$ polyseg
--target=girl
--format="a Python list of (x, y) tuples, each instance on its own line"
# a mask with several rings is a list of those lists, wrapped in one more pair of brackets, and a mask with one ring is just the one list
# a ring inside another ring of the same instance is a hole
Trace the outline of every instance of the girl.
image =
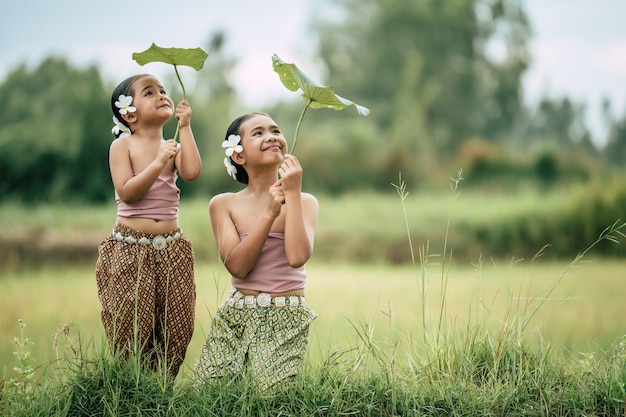
[[(177, 174), (188, 182), (197, 179), (201, 171), (201, 160), (190, 124), (192, 111), (188, 101), (182, 100), (176, 108), (159, 81), (151, 75), (143, 74), (128, 78), (117, 86), (111, 98), (115, 139), (110, 146), (109, 163), (117, 204), (117, 221), (111, 235), (99, 244), (96, 274), (99, 299), (102, 305), (101, 316), (107, 337), (113, 347), (125, 357), (131, 352), (140, 353), (150, 369), (167, 369), (173, 380), (177, 375), (193, 333), (195, 306), (194, 255), (190, 241), (182, 235), (178, 222), (178, 211), (180, 191), (176, 185)], [(163, 139), (163, 125), (174, 115), (179, 122), (180, 142)]]
[(196, 377), (203, 381), (215, 382), (225, 377), (237, 376), (246, 368), (262, 391), (274, 390), (282, 381), (293, 378), (301, 367), (306, 349), (309, 324), (316, 318), (316, 313), (305, 306), (304, 292), (306, 279), (305, 265), (313, 251), (314, 233), (318, 212), (318, 203), (314, 196), (301, 192), (302, 169), (297, 159), (287, 153), (287, 143), (280, 129), (271, 117), (262, 113), (252, 113), (240, 117), (232, 122), (226, 133), (227, 140), (223, 143), (227, 156), (224, 161), (228, 171), (236, 180), (248, 185), (238, 193), (223, 193), (212, 198), (209, 205), (212, 228), (221, 258), (231, 275), (232, 290), (226, 302), (217, 311), (196, 368)]

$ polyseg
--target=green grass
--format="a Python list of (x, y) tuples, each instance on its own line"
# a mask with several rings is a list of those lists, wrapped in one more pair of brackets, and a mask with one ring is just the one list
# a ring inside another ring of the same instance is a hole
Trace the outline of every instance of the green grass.
[[(198, 200), (183, 206), (182, 228), (191, 237), (199, 260), (196, 271), (198, 298), (195, 330), (182, 371), (174, 385), (162, 373), (145, 372), (136, 361), (121, 361), (108, 353), (100, 324), (93, 266), (50, 265), (40, 268), (24, 266), (6, 269), (0, 275), (0, 291), (2, 344), (0, 351), (3, 374), (0, 384), (0, 414), (10, 416), (122, 415), (213, 416), (344, 416), (349, 415), (382, 416), (564, 416), (614, 416), (626, 414), (626, 350), (623, 260), (594, 258), (588, 253), (569, 262), (549, 260), (541, 256), (503, 261), (480, 255), (470, 261), (456, 261), (448, 244), (454, 232), (449, 219), (472, 208), (448, 196), (439, 200), (408, 199), (404, 194), (400, 208), (396, 199), (360, 195), (324, 200), (320, 220), (322, 254), (308, 265), (307, 304), (320, 314), (311, 327), (309, 351), (305, 367), (295, 382), (275, 395), (260, 395), (246, 377), (220, 386), (196, 389), (190, 378), (213, 313), (229, 289), (228, 276), (216, 260), (205, 203)], [(53, 234), (70, 229), (91, 231), (111, 228), (110, 210), (79, 208), (55, 217), (60, 208), (40, 207), (31, 229)], [(5, 204), (3, 214), (13, 222), (4, 233), (22, 234), (26, 215)], [(441, 229), (439, 240), (415, 239), (413, 219), (417, 210), (418, 227)], [(409, 251), (416, 263), (395, 265), (384, 262), (396, 250)], [(493, 198), (494, 217), (512, 202)], [(334, 253), (324, 253), (324, 243), (339, 239), (342, 244), (333, 246)], [(542, 210), (556, 207), (562, 202), (546, 198)], [(599, 240), (623, 237), (619, 229)], [(523, 211), (532, 211), (533, 197)], [(369, 259), (367, 263), (346, 260)]]
[[(626, 377), (626, 336), (605, 336), (605, 349), (594, 343), (583, 351), (565, 355), (556, 348), (559, 331), (571, 325), (573, 337), (585, 332), (585, 324), (575, 323), (578, 316), (570, 310), (572, 302), (583, 309), (599, 302), (590, 288), (606, 285), (610, 280), (579, 286), (599, 271), (619, 271), (624, 263), (582, 265), (558, 283), (566, 288), (554, 289), (555, 305), (543, 305), (548, 318), (535, 316), (546, 327), (526, 332), (514, 324), (527, 318), (516, 297), (541, 293), (563, 272), (563, 265), (529, 266), (518, 263), (503, 269), (485, 267), (474, 271), (450, 270), (443, 326), (431, 317), (421, 320), (415, 271), (410, 268), (359, 267), (347, 265), (311, 265), (308, 302), (321, 314), (312, 327), (310, 355), (299, 378), (276, 395), (260, 396), (246, 378), (224, 386), (193, 389), (187, 366), (174, 386), (164, 381), (163, 374), (144, 372), (135, 361), (121, 362), (104, 350), (98, 325), (79, 324), (69, 329), (50, 326), (44, 331), (47, 348), (54, 358), (48, 361), (21, 355), (5, 361), (21, 368), (23, 372), (6, 370), (0, 401), (0, 414), (8, 416), (63, 416), (70, 415), (123, 416), (157, 415), (168, 416), (287, 416), (320, 415), (415, 416), (508, 415), (553, 416), (573, 415), (618, 416), (624, 412)], [(76, 286), (81, 278), (88, 283), (87, 271), (79, 270), (69, 276), (66, 286), (49, 282), (40, 288), (59, 304), (32, 297), (25, 308), (34, 314), (21, 339), (35, 340), (35, 324), (45, 318), (76, 316), (77, 311), (88, 311), (92, 320), (98, 303)], [(221, 297), (224, 277), (208, 266), (199, 269), (205, 280), (199, 282), (199, 295), (207, 310), (198, 309), (199, 324), (208, 325), (209, 313)], [(439, 318), (441, 295), (436, 287), (440, 278), (434, 273), (426, 311)], [(188, 365), (194, 365), (203, 336), (198, 330), (190, 347)], [(621, 315), (604, 311), (619, 329), (624, 310), (618, 294), (613, 307), (621, 309)], [(69, 303), (58, 295), (75, 287), (80, 302)], [(538, 269), (541, 273), (538, 292), (525, 283)], [(28, 353), (39, 344), (22, 343)], [(37, 368), (37, 379), (28, 378), (32, 367)], [(558, 322), (549, 323), (559, 311), (564, 314)], [(25, 287), (24, 277), (10, 278)], [(526, 338), (539, 332), (541, 339)]]
[[(317, 363), (336, 349), (350, 349), (359, 339), (351, 323), (372, 323), (375, 339), (384, 340), (390, 335), (401, 342), (400, 347), (404, 353), (409, 349), (411, 341), (422, 333), (422, 300), (420, 296), (420, 278), (410, 266), (326, 264), (312, 262), (308, 267), (307, 296), (310, 304), (320, 315), (311, 328), (310, 357)], [(57, 358), (53, 338), (68, 324), (84, 338), (102, 340), (102, 330), (93, 268), (75, 268), (54, 268), (6, 272), (0, 276), (0, 304), (4, 313), (0, 316), (0, 331), (3, 336), (0, 346), (0, 361), (6, 373), (13, 361), (11, 336), (17, 335), (19, 318), (26, 322), (28, 336), (35, 344), (30, 351), (40, 365)], [(607, 348), (624, 333), (623, 319), (626, 315), (626, 291), (621, 278), (626, 267), (625, 261), (594, 260), (571, 270), (557, 286), (528, 326), (525, 336), (533, 344), (541, 337), (562, 353), (594, 352)], [(550, 262), (518, 263), (506, 265), (485, 264), (478, 268), (453, 268), (449, 273), (444, 311), (447, 322), (455, 323), (462, 331), (468, 320), (498, 322), (515, 313), (520, 315), (540, 302), (546, 291), (555, 285), (566, 264)], [(207, 264), (198, 266), (196, 273), (197, 289), (196, 327), (186, 363), (189, 368), (197, 358), (213, 312), (224, 299), (228, 286), (228, 278), (223, 267)], [(436, 326), (441, 304), (441, 278), (439, 266), (432, 262), (430, 276), (430, 286), (425, 306), (430, 327)]]
[[(320, 314), (311, 327), (309, 353), (304, 371), (298, 382), (276, 397), (259, 397), (243, 382), (200, 393), (190, 388), (190, 376), (214, 310), (224, 297), (229, 283), (224, 270), (208, 263), (197, 268), (198, 297), (196, 330), (175, 389), (166, 388), (157, 376), (142, 373), (136, 366), (121, 364), (103, 352), (102, 333), (92, 268), (21, 270), (0, 277), (0, 302), (3, 306), (2, 358), (4, 378), (3, 405), (30, 397), (14, 415), (79, 415), (76, 407), (90, 407), (107, 415), (299, 415), (470, 415), (474, 413), (492, 415), (610, 415), (623, 408), (626, 358), (623, 318), (626, 313), (624, 288), (619, 279), (626, 264), (622, 261), (595, 260), (577, 265), (561, 278), (567, 263), (521, 261), (504, 265), (488, 263), (469, 268), (449, 267), (444, 306), (442, 302), (442, 265), (434, 258), (427, 269), (399, 266), (310, 263), (307, 294), (308, 304)], [(7, 383), (20, 375), (11, 368), (20, 365), (10, 336), (19, 336), (19, 318), (24, 319), (32, 367), (36, 368), (36, 381), (13, 389)], [(517, 326), (538, 302), (544, 303), (525, 329)], [(429, 288), (425, 297), (420, 296), (422, 274), (428, 275)], [(548, 290), (549, 300), (541, 300)]]

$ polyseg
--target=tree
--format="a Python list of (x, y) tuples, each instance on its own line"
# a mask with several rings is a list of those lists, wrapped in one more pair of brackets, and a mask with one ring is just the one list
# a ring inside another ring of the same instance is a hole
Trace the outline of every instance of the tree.
[[(381, 127), (408, 142), (423, 141), (440, 153), (451, 154), (463, 139), (474, 136), (495, 140), (511, 132), (521, 107), (521, 78), (528, 65), (529, 55), (526, 45), (530, 30), (526, 15), (516, 0), (427, 0), (413, 1), (391, 0), (340, 0), (346, 19), (328, 24), (320, 24), (320, 54), (328, 67), (328, 76), (336, 86), (341, 86), (341, 92), (370, 107), (372, 115)], [(506, 52), (496, 58), (491, 51), (494, 44), (501, 45)], [(436, 153), (427, 152), (430, 159)]]
[(543, 142), (548, 141), (566, 149), (571, 149), (578, 145), (586, 146), (591, 144), (590, 135), (584, 123), (584, 106), (573, 102), (568, 98), (555, 99), (544, 97), (540, 101), (536, 109), (529, 117), (529, 125), (525, 134), (531, 141)]
[[(22, 65), (8, 75), (6, 82), (0, 88), (0, 98), (3, 104), (3, 110), (0, 114), (0, 165), (4, 178), (0, 186), (1, 199), (15, 198), (28, 202), (55, 200), (85, 200), (97, 195), (100, 200), (104, 191), (92, 189), (91, 179), (101, 176), (104, 167), (108, 167), (105, 150), (105, 160), (98, 159), (103, 148), (107, 149), (111, 139), (108, 102), (98, 71), (93, 68), (81, 71), (71, 68), (64, 59), (56, 58), (47, 58), (31, 73)], [(89, 188), (89, 196), (85, 194)]]
[(612, 165), (621, 169), (623, 169), (626, 164), (626, 115), (619, 120), (613, 122), (606, 147), (604, 148), (603, 153), (606, 160)]

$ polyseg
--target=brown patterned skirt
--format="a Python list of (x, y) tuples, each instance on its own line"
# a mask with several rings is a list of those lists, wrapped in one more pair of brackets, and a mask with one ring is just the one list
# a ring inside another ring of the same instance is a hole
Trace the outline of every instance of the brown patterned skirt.
[(96, 271), (98, 295), (101, 305), (101, 317), (107, 338), (116, 351), (126, 356), (130, 353), (139, 353), (153, 370), (163, 366), (175, 378), (184, 359), (194, 328), (196, 291), (194, 276), (194, 253), (190, 241), (178, 230), (159, 236), (138, 231), (122, 225), (117, 225), (112, 234), (99, 244)]

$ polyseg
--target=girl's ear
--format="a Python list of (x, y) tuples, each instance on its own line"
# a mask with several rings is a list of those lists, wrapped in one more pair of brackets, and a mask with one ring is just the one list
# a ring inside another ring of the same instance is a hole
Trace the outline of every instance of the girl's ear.
[(233, 161), (240, 165), (243, 165), (245, 162), (245, 158), (242, 154), (238, 152), (234, 152), (231, 157)]
[(129, 124), (129, 125), (133, 123), (137, 120), (137, 116), (136, 116), (135, 112), (128, 112), (125, 114), (120, 116)]

